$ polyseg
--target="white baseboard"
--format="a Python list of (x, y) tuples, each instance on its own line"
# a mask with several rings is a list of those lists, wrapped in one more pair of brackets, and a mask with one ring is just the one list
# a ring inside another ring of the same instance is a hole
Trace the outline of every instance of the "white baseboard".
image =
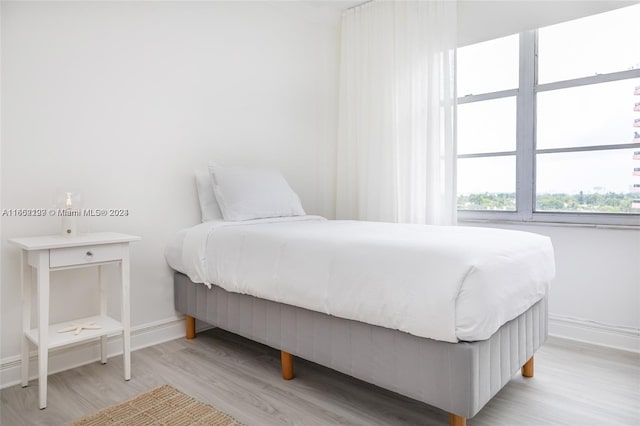
[(638, 353), (640, 353), (640, 329), (636, 328), (611, 325), (584, 319), (561, 316), (559, 315), (549, 314), (549, 334), (552, 336), (586, 343)]
[[(640, 353), (640, 329), (616, 326), (599, 323), (593, 321), (550, 314), (549, 319), (549, 334), (556, 337)], [(185, 336), (184, 316), (174, 316), (163, 320), (138, 326), (132, 328), (131, 341), (132, 350), (140, 349)], [(49, 373), (51, 374), (73, 368), (93, 362), (97, 362), (100, 358), (99, 351), (99, 340), (49, 351)], [(20, 356), (16, 355), (0, 360), (0, 389), (15, 385), (20, 383)], [(108, 339), (108, 351), (109, 357), (121, 355), (122, 351), (122, 342), (120, 336), (113, 336)], [(32, 350), (29, 369), (31, 381), (37, 377), (37, 352)], [(209, 328), (207, 324), (199, 323), (198, 331)]]
[[(174, 316), (169, 318), (140, 326), (132, 327), (131, 338), (131, 345), (132, 351), (179, 338), (185, 335), (184, 316)], [(49, 351), (49, 375), (100, 360), (99, 340), (88, 342)], [(21, 362), (19, 354), (0, 360), (0, 389), (21, 383), (20, 366)], [(122, 342), (121, 335), (108, 337), (107, 349), (109, 357), (122, 355)], [(30, 374), (30, 380), (37, 378), (37, 351), (31, 351), (29, 368)]]

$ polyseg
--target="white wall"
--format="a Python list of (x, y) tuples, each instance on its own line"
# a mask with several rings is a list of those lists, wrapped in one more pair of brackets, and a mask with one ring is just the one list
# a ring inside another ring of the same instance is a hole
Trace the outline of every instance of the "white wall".
[[(299, 194), (308, 213), (331, 215), (334, 209), (334, 172), (339, 34), (339, 8), (288, 2), (2, 2), (2, 143), (1, 156), (2, 208), (48, 208), (57, 189), (76, 188), (84, 192), (84, 207), (129, 209), (129, 218), (85, 218), (80, 230), (125, 232), (142, 236), (142, 241), (132, 245), (132, 325), (139, 327), (174, 318), (172, 274), (164, 259), (163, 248), (176, 231), (200, 222), (192, 171), (204, 167), (210, 159), (225, 164), (260, 164), (279, 168)], [(5, 242), (10, 237), (57, 233), (60, 218), (2, 218), (2, 255), (0, 364), (14, 365), (20, 342), (19, 251)], [(68, 319), (97, 311), (97, 272), (90, 269), (54, 273), (52, 285), (51, 321)], [(117, 305), (118, 293), (114, 291), (111, 300)]]
[(549, 299), (550, 333), (563, 337), (640, 352), (640, 230), (603, 228), (565, 225), (553, 226), (546, 225), (490, 224), (466, 222), (467, 226), (485, 226), (533, 232), (549, 236), (553, 242), (556, 258), (556, 278), (552, 284)]

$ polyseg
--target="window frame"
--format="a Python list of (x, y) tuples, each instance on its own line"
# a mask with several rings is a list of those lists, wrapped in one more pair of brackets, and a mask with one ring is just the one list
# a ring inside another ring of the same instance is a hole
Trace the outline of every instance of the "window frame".
[(640, 143), (542, 149), (538, 150), (536, 146), (536, 127), (537, 93), (636, 78), (640, 78), (640, 68), (546, 83), (538, 85), (537, 78), (538, 42), (537, 29), (519, 33), (519, 88), (510, 89), (476, 95), (466, 95), (457, 99), (457, 105), (516, 96), (516, 151), (511, 151), (458, 155), (457, 158), (476, 158), (512, 155), (516, 155), (516, 211), (457, 210), (459, 220), (466, 221), (516, 222), (574, 224), (640, 226), (640, 214), (636, 213), (556, 212), (539, 212), (535, 210), (536, 186), (536, 154), (543, 153), (579, 152), (589, 151), (640, 148)]

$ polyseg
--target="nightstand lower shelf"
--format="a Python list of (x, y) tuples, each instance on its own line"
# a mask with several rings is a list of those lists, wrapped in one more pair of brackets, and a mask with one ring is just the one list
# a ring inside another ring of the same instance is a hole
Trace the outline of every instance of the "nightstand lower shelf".
[[(88, 317), (49, 325), (48, 330), (48, 349), (52, 349), (64, 346), (87, 341), (92, 339), (114, 334), (122, 333), (124, 329), (122, 323), (108, 316), (102, 315)], [(76, 336), (73, 331), (69, 332), (61, 333), (57, 331), (76, 324), (88, 324), (93, 322), (102, 328), (98, 329), (84, 329)], [(39, 338), (38, 340), (39, 328), (34, 328), (25, 333), (26, 337), (35, 345), (39, 345)]]

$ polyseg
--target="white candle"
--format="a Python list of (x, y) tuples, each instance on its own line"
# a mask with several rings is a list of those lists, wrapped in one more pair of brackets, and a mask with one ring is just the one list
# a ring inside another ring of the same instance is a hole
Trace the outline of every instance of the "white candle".
[(63, 235), (68, 236), (77, 236), (77, 218), (74, 211), (72, 209), (72, 193), (67, 191), (66, 196), (66, 208), (63, 212), (62, 221), (62, 231)]
[[(64, 215), (62, 218), (62, 233), (66, 236), (77, 236), (77, 217), (73, 216), (68, 216)], [(71, 210), (67, 210), (66, 212), (71, 212)]]

